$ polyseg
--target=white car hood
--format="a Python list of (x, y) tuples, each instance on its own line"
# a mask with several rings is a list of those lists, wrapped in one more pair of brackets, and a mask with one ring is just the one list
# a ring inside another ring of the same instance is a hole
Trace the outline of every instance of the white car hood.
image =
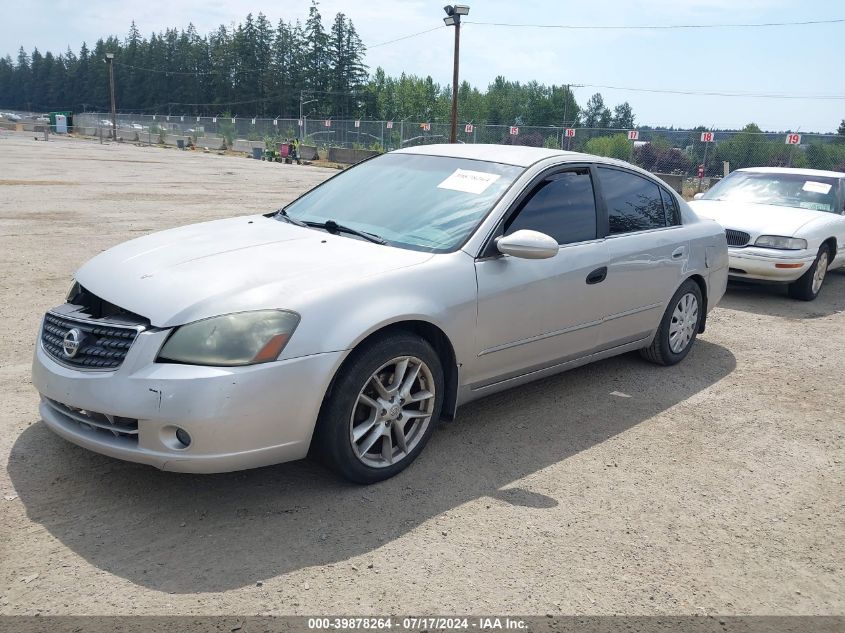
[(814, 220), (830, 215), (824, 212), (792, 207), (762, 204), (732, 202), (713, 200), (695, 200), (688, 203), (698, 215), (715, 220), (725, 228), (735, 229), (747, 232), (753, 236), (765, 235), (796, 236), (801, 227)]
[(120, 244), (94, 257), (77, 271), (76, 280), (89, 291), (115, 305), (149, 319), (154, 327), (167, 327), (226, 313), (269, 308), (297, 309), (313, 294), (396, 269), (419, 264), (431, 258), (432, 254), (380, 245), (359, 239), (296, 226), (286, 222), (260, 216), (250, 216), (192, 225), (156, 233)]

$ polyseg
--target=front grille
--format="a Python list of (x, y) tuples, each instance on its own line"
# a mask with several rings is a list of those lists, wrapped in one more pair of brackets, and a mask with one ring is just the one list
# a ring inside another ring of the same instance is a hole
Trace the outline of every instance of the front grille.
[(751, 235), (745, 232), (732, 229), (725, 229), (728, 246), (737, 247), (743, 247), (749, 244), (750, 236)]
[[(135, 328), (118, 326), (113, 324), (100, 324), (82, 321), (48, 312), (45, 316), (41, 337), (42, 344), (46, 352), (60, 362), (75, 367), (91, 369), (109, 370), (119, 368), (139, 331)], [(77, 353), (70, 358), (64, 351), (65, 338), (72, 329), (77, 329), (80, 335)]]
[(104, 433), (136, 443), (138, 439), (138, 419), (129, 418), (94, 412), (84, 409), (63, 404), (53, 400), (45, 398), (46, 403), (55, 411), (63, 417), (66, 422), (78, 425), (86, 429)]

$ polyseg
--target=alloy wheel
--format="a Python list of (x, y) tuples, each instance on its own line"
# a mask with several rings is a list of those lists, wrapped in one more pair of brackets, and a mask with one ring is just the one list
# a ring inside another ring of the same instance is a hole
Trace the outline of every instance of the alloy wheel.
[(412, 452), (424, 435), (431, 421), (436, 400), (435, 385), (431, 371), (423, 361), (413, 356), (400, 356), (389, 361), (373, 372), (360, 391), (354, 405), (350, 421), (350, 441), (356, 457), (367, 466), (378, 468), (388, 467), (404, 459)]

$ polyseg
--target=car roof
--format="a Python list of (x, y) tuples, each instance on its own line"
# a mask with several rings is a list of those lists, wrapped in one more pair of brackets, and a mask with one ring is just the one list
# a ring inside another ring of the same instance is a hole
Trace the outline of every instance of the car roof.
[(771, 167), (754, 167), (750, 168), (742, 168), (735, 171), (759, 173), (769, 173), (776, 174), (781, 173), (808, 176), (841, 178), (845, 178), (845, 173), (833, 171), (797, 168)]
[(557, 157), (565, 158), (572, 161), (613, 162), (596, 156), (575, 152), (525, 146), (490, 144), (457, 144), (439, 144), (421, 145), (397, 150), (393, 153), (416, 154), (469, 159), (493, 162), (523, 167), (529, 167), (535, 163), (548, 158)]

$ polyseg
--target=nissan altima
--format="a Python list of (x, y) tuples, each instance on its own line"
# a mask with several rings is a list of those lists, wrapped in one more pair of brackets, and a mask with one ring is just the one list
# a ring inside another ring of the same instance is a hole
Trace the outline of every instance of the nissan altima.
[(67, 440), (100, 453), (173, 471), (210, 473), (250, 468), (303, 458), (311, 451), (351, 481), (369, 483), (388, 478), (408, 466), (422, 451), (440, 419), (453, 419), (460, 404), (602, 358), (637, 350), (652, 362), (669, 366), (684, 359), (726, 287), (729, 257), (724, 230), (713, 221), (700, 219), (676, 193), (650, 174), (623, 162), (583, 154), (527, 147), (471, 145), (432, 145), (391, 152), (339, 173), (275, 213), (191, 225), (134, 239), (97, 255), (78, 270), (65, 302), (44, 315), (33, 364), (33, 383), (41, 395), (40, 413), (47, 426)]

